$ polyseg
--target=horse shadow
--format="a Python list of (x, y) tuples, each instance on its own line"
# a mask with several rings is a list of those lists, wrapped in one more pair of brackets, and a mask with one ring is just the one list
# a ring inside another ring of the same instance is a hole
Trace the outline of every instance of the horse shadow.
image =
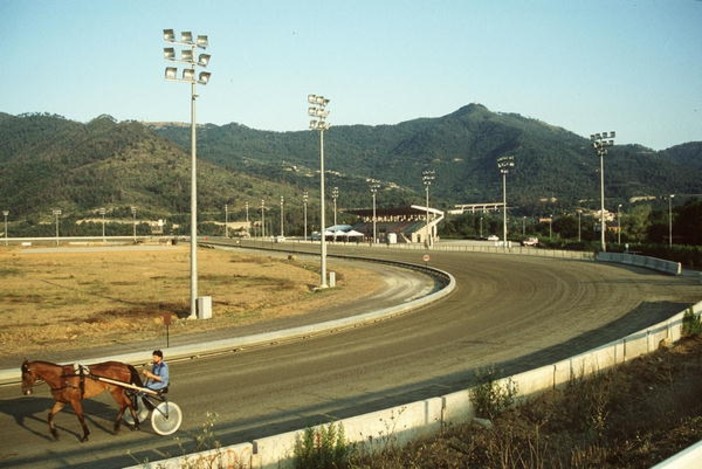
[[(4, 415), (13, 420), (15, 425), (27, 433), (48, 441), (55, 441), (50, 433), (47, 420), (49, 412), (55, 402), (51, 397), (45, 397), (33, 396), (31, 397), (22, 397), (0, 401), (0, 419)], [(94, 399), (81, 401), (86, 422), (92, 433), (96, 430), (112, 434), (116, 415), (119, 410), (117, 406)], [(79, 421), (70, 404), (66, 405), (53, 419), (60, 436), (71, 435), (80, 440), (83, 435)], [(11, 425), (8, 421), (3, 425)]]

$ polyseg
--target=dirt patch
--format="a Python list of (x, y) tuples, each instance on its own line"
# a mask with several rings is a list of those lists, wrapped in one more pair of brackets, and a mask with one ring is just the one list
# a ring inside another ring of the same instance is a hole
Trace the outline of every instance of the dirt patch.
[(314, 293), (319, 281), (318, 262), (262, 255), (205, 249), (198, 251), (198, 295), (213, 297), (214, 319), (206, 321), (186, 321), (190, 308), (190, 259), (188, 246), (172, 246), (150, 250), (105, 250), (86, 252), (31, 253), (17, 249), (0, 251), (0, 300), (3, 306), (0, 312), (0, 356), (21, 351), (28, 354), (41, 350), (45, 352), (125, 342), (125, 333), (144, 339), (156, 338), (163, 333), (163, 314), (170, 314), (173, 319), (171, 334), (192, 333), (250, 324), (256, 321), (306, 314), (316, 309), (350, 302), (360, 295), (373, 295), (384, 285), (377, 274), (349, 266), (337, 269), (337, 288)]

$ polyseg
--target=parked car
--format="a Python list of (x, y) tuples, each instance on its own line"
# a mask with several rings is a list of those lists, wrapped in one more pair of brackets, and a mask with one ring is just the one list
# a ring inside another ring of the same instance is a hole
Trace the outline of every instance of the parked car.
[(534, 237), (530, 237), (522, 241), (522, 246), (537, 246), (539, 242), (538, 238)]
[(499, 241), (499, 237), (495, 235), (491, 235), (486, 239), (489, 241)]

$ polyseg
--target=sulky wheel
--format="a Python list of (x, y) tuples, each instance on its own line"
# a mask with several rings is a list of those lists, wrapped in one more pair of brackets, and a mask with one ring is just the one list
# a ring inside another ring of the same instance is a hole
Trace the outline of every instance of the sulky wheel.
[(155, 432), (160, 435), (170, 435), (178, 430), (182, 422), (182, 412), (179, 406), (172, 402), (167, 401), (161, 403), (152, 411), (151, 420), (152, 426)]

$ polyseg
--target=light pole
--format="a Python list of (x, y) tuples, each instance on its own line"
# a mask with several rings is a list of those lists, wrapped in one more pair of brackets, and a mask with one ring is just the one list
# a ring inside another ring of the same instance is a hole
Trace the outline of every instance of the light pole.
[(613, 131), (608, 134), (607, 132), (597, 133), (590, 136), (591, 141), (596, 153), (600, 159), (600, 189), (601, 203), (600, 210), (601, 248), (603, 252), (606, 252), (606, 247), (605, 234), (606, 230), (604, 200), (605, 200), (604, 189), (604, 157), (607, 153), (607, 147), (614, 145), (615, 132)]
[(621, 212), (622, 204), (618, 204), (617, 210), (618, 228), (618, 240), (617, 244), (621, 246)]
[(522, 236), (525, 237), (525, 226), (526, 216), (523, 216), (522, 219)]
[(56, 245), (58, 248), (59, 244), (59, 218), (62, 213), (61, 209), (53, 209), (53, 212), (52, 212), (55, 217), (56, 233)]
[(497, 159), (497, 165), (502, 175), (503, 189), (503, 247), (506, 248), (507, 246), (507, 207), (506, 184), (506, 177), (509, 172), (510, 168), (514, 167), (514, 156), (505, 156)]
[(246, 227), (247, 235), (250, 236), (250, 231), (249, 212), (249, 203), (247, 202), (245, 203), (246, 223)]
[(4, 222), (5, 241), (5, 245), (8, 246), (8, 220), (9, 210), (3, 210)]
[(265, 237), (265, 200), (261, 199), (261, 236), (263, 240)]
[(374, 179), (369, 179), (369, 186), (372, 196), (372, 213), (373, 237), (372, 244), (375, 244), (377, 242), (376, 215), (376, 198), (377, 192), (380, 186), (380, 182)]
[(187, 47), (181, 50), (181, 59), (176, 59), (175, 51), (173, 47), (164, 48), (164, 58), (169, 61), (186, 63), (187, 67), (183, 69), (181, 78), (178, 77), (178, 67), (165, 67), (165, 80), (187, 83), (191, 85), (191, 231), (190, 238), (191, 278), (190, 319), (197, 318), (197, 298), (198, 294), (197, 271), (197, 211), (196, 128), (196, 84), (206, 85), (211, 77), (211, 73), (203, 71), (196, 77), (196, 67), (207, 67), (211, 57), (208, 53), (202, 53), (196, 58), (196, 50), (199, 48), (205, 50), (208, 45), (208, 36), (199, 34), (195, 40), (191, 31), (182, 31), (180, 40), (176, 40), (174, 29), (163, 29), (163, 37), (166, 42)]
[(335, 186), (335, 187), (332, 188), (332, 196), (333, 204), (334, 212), (333, 210), (334, 216), (334, 226), (338, 225), (337, 224), (337, 201), (339, 194), (339, 188)]
[(105, 225), (105, 218), (106, 210), (105, 208), (101, 208), (100, 207), (99, 212), (102, 217), (102, 232), (103, 242), (106, 242)]
[(304, 224), (304, 241), (307, 241), (307, 223), (308, 219), (307, 214), (307, 207), (309, 195), (307, 191), (304, 191), (303, 196), (303, 202)]
[(329, 114), (326, 108), (330, 100), (321, 96), (311, 94), (307, 96), (310, 106), (308, 109), (308, 115), (314, 118), (310, 122), (309, 129), (313, 131), (319, 131), (320, 139), (320, 193), (321, 253), (321, 270), (320, 274), (321, 280), (319, 288), (327, 288), (327, 264), (326, 259), (327, 255), (325, 229), (325, 184), (324, 155), (324, 131), (329, 129), (330, 125), (325, 121)]
[(280, 234), (281, 238), (284, 237), (284, 198), (282, 195), (280, 198)]
[(228, 232), (228, 204), (225, 203), (225, 207), (224, 205), (225, 211), (225, 238), (229, 239)]
[(668, 199), (669, 205), (668, 217), (669, 225), (669, 247), (673, 248), (672, 247), (673, 243), (673, 234), (672, 213), (672, 199), (674, 198), (675, 194), (670, 194)]
[(133, 216), (133, 239), (135, 243), (137, 241), (136, 228), (136, 218), (137, 208), (134, 206), (131, 207), (131, 212)]
[(579, 243), (582, 241), (581, 232), (581, 220), (582, 210), (580, 209), (577, 210), (578, 216), (578, 241)]
[(552, 227), (553, 217), (552, 213), (549, 217), (549, 240), (552, 240)]
[(430, 223), (429, 219), (430, 215), (429, 204), (429, 190), (432, 182), (435, 178), (435, 172), (432, 170), (425, 170), (422, 174), (422, 180), (425, 187), (426, 199), (426, 243), (427, 247), (433, 247), (433, 240), (432, 231), (430, 227)]

